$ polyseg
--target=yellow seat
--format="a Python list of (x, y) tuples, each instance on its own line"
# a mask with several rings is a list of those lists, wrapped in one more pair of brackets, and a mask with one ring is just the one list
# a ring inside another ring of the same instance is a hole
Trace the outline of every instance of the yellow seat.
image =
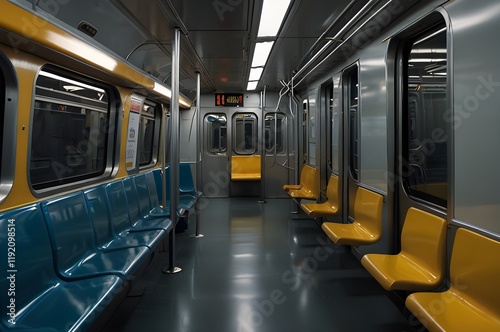
[(287, 193), (290, 197), (298, 199), (318, 199), (320, 190), (319, 185), (319, 170), (308, 165), (304, 165), (301, 172), (300, 184), (296, 185), (284, 185), (283, 188)]
[(301, 204), (302, 209), (310, 218), (326, 217), (334, 215), (338, 212), (339, 208), (339, 200), (338, 191), (339, 179), (337, 175), (331, 175), (327, 187), (327, 200), (323, 203), (315, 203)]
[(246, 155), (242, 156), (238, 155), (236, 156), (232, 156), (231, 161), (231, 181), (261, 181), (261, 155)]
[(351, 245), (355, 246), (372, 244), (376, 242), (380, 239), (382, 231), (382, 210), (383, 198), (381, 195), (360, 187), (358, 187), (355, 198), (354, 215), (355, 219), (353, 223), (346, 224), (342, 223), (328, 222), (323, 223), (321, 227), (331, 240), (338, 245)]
[(409, 290), (418, 291), (434, 289), (442, 283), (445, 275), (446, 233), (446, 223), (444, 219), (415, 208), (410, 208), (407, 213), (401, 235), (401, 252), (395, 255), (383, 254), (367, 254), (362, 257), (361, 263), (386, 290)]
[(500, 242), (491, 239), (460, 227), (457, 231), (453, 247), (450, 268), (450, 280), (451, 284), (448, 290), (443, 292), (425, 292), (411, 294), (406, 300), (406, 306), (420, 321), (429, 331), (500, 331), (500, 288), (498, 284), (500, 277)]

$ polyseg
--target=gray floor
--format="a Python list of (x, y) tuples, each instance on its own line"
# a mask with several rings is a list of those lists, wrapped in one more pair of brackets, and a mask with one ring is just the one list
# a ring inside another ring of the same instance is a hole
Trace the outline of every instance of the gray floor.
[(176, 265), (184, 270), (176, 275), (164, 275), (160, 270), (168, 264), (168, 255), (164, 252), (158, 253), (142, 280), (146, 284), (143, 296), (127, 298), (106, 331), (235, 332), (299, 332), (370, 331), (399, 332), (415, 331), (378, 283), (367, 273), (356, 258), (343, 247), (336, 247), (329, 241), (315, 222), (290, 213), (293, 207), (289, 199), (268, 200), (268, 204), (258, 204), (255, 198), (208, 199), (203, 207), (201, 217), (201, 231), (206, 236), (199, 239), (189, 237), (194, 231), (193, 221), (187, 231), (176, 235)]

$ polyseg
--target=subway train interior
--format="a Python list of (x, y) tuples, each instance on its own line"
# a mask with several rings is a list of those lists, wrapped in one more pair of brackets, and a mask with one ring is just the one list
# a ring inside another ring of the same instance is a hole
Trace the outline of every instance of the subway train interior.
[(500, 28), (500, 2), (496, 0), (253, 0), (0, 0), (0, 294), (0, 331), (58, 332), (62, 331), (287, 332), (333, 332), (500, 331), (500, 187), (498, 143), (500, 139), (500, 46), (495, 40)]

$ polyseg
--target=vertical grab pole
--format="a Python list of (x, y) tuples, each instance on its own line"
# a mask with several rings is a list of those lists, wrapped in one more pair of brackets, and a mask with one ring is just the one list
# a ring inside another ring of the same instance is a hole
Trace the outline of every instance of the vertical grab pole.
[[(202, 179), (202, 170), (201, 166), (202, 158), (202, 131), (203, 127), (201, 111), (201, 76), (200, 72), (197, 72), (197, 93), (196, 97), (197, 117), (197, 135), (196, 150), (197, 154), (196, 171), (196, 188), (195, 186), (196, 192), (201, 185)], [(200, 238), (204, 236), (203, 234), (200, 234), (200, 211), (199, 206), (201, 197), (196, 199), (195, 208), (196, 228), (195, 233), (193, 237)]]
[(167, 108), (162, 104), (162, 127), (161, 129), (162, 135), (160, 143), (160, 148), (161, 154), (160, 156), (162, 180), (162, 197), (161, 208), (165, 210), (167, 206), (166, 197), (167, 190), (166, 185), (166, 152), (167, 130), (166, 122), (167, 118)]
[(260, 198), (257, 202), (261, 204), (266, 203), (265, 198), (265, 159), (266, 155), (265, 146), (265, 119), (266, 97), (266, 85), (260, 95), (261, 117), (261, 139), (260, 143), (261, 151), (261, 191)]
[(169, 267), (163, 270), (164, 273), (171, 274), (177, 273), (181, 271), (181, 268), (175, 266), (175, 227), (179, 218), (178, 214), (179, 190), (179, 149), (180, 133), (179, 128), (180, 124), (179, 103), (179, 74), (180, 52), (180, 28), (174, 28), (174, 37), (172, 41), (172, 64), (171, 87), (172, 91), (171, 104), (171, 125), (170, 164), (171, 174), (170, 189), (171, 199), (170, 214), (174, 227), (169, 234)]

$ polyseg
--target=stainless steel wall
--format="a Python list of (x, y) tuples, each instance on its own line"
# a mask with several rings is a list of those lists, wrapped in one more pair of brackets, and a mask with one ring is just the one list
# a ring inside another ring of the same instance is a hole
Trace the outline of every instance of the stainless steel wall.
[(453, 70), (452, 90), (453, 96), (453, 108), (446, 121), (452, 121), (454, 139), (453, 182), (453, 219), (468, 225), (482, 229), (500, 236), (500, 181), (499, 176), (500, 154), (497, 149), (500, 138), (500, 107), (500, 47), (498, 41), (498, 31), (500, 31), (500, 2), (494, 0), (474, 2), (463, 0), (449, 2), (445, 7), (451, 18), (452, 46), (451, 53), (451, 62)]
[(360, 131), (361, 135), (360, 148), (360, 182), (367, 186), (377, 189), (383, 193), (387, 193), (387, 180), (386, 176), (387, 168), (387, 104), (385, 70), (385, 58), (387, 43), (373, 43), (364, 50), (359, 62), (360, 70), (360, 105), (361, 119)]

